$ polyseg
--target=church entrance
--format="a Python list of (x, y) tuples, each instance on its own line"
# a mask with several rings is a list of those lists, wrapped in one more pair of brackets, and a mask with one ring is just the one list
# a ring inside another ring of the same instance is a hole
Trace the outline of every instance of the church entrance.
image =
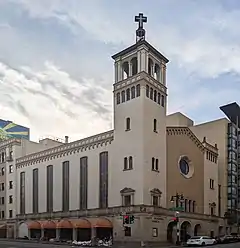
[(181, 225), (180, 238), (182, 242), (186, 242), (189, 237), (190, 239), (191, 231), (191, 225), (188, 221), (184, 221)]
[(176, 229), (176, 225), (173, 221), (169, 223), (167, 227), (167, 241), (171, 243), (175, 243), (176, 236), (175, 238), (174, 236), (174, 232), (175, 234), (174, 230)]

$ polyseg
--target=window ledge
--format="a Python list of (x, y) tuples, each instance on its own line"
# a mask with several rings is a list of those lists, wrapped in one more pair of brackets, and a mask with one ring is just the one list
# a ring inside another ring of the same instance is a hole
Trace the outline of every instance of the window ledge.
[(123, 171), (130, 171), (134, 169), (132, 168), (130, 169), (123, 169)]
[(158, 133), (158, 131), (157, 130), (153, 130), (153, 132)]
[(160, 173), (160, 171), (158, 170), (153, 170), (152, 168), (153, 173), (154, 172)]

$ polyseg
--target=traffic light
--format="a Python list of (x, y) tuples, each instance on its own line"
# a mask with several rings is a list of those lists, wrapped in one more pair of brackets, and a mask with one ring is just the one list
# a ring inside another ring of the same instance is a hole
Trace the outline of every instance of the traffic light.
[(179, 221), (179, 217), (174, 217), (173, 220), (174, 224), (177, 224)]
[(135, 217), (133, 215), (129, 216), (130, 215), (126, 215), (124, 216), (123, 217), (123, 224), (133, 224), (135, 219)]
[(130, 217), (128, 215), (124, 215), (126, 216), (123, 216), (123, 224), (130, 224)]
[(135, 217), (132, 215), (130, 217), (130, 224), (133, 224), (134, 222)]

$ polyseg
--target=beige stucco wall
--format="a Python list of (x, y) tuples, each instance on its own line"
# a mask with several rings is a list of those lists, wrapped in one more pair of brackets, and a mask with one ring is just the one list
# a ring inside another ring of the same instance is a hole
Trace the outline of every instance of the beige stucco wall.
[[(204, 213), (204, 155), (203, 151), (199, 149), (194, 141), (188, 136), (177, 131), (176, 135), (168, 135), (167, 138), (167, 194), (168, 202), (167, 206), (172, 208), (172, 203), (170, 202), (171, 196), (175, 196), (176, 193), (183, 194), (185, 198), (196, 202), (196, 212), (200, 213)], [(178, 161), (180, 157), (184, 155), (186, 155), (191, 161), (194, 168), (194, 173), (191, 178), (187, 179), (182, 175), (180, 173)]]
[(169, 115), (167, 115), (166, 120), (166, 126), (171, 127), (171, 126), (180, 127), (186, 127), (193, 126), (194, 122), (189, 118), (183, 114), (179, 112), (174, 113)]
[(201, 141), (205, 136), (207, 141), (208, 142), (212, 144), (217, 144), (218, 148), (219, 155), (218, 158), (218, 167), (219, 165), (218, 173), (219, 183), (221, 186), (221, 216), (224, 216), (224, 214), (227, 209), (227, 135), (228, 121), (226, 118), (224, 118), (217, 120), (198, 125), (189, 128), (194, 132), (194, 133)]

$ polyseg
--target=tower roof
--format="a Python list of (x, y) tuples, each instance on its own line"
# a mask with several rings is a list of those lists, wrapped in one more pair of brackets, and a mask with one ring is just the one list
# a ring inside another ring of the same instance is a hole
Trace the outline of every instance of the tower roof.
[(145, 40), (140, 40), (142, 41), (139, 41), (135, 44), (123, 50), (112, 56), (112, 57), (114, 60), (119, 57), (129, 53), (135, 50), (140, 46), (143, 45), (147, 46), (147, 47), (149, 50), (151, 52), (156, 56), (160, 58), (166, 63), (167, 63), (170, 61), (156, 49), (149, 43)]

